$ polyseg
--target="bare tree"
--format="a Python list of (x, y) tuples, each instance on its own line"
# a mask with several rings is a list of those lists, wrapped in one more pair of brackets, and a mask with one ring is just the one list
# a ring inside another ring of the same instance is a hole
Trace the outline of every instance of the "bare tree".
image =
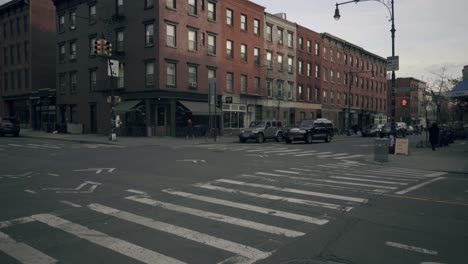
[(430, 72), (436, 77), (429, 85), (429, 90), (431, 94), (432, 103), (433, 103), (436, 109), (436, 121), (440, 123), (441, 117), (441, 106), (445, 99), (447, 101), (446, 93), (450, 90), (453, 80), (447, 73), (446, 67), (442, 67), (438, 72)]

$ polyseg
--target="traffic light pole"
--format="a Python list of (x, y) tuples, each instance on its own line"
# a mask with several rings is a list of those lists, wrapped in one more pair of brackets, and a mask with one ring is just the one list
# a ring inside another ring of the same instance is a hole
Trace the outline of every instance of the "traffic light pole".
[(111, 59), (109, 58), (108, 57), (107, 61), (110, 73), (109, 79), (110, 77), (111, 95), (111, 108), (110, 112), (111, 116), (111, 133), (110, 135), (109, 140), (114, 141), (116, 141), (117, 140), (116, 135), (116, 121), (115, 108), (114, 110), (115, 104), (114, 87), (113, 83), (114, 73), (112, 67)]

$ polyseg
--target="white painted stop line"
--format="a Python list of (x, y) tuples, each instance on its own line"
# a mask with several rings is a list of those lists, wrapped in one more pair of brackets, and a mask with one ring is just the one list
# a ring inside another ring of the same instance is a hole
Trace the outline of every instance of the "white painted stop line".
[(425, 254), (432, 255), (437, 255), (438, 253), (437, 251), (425, 249), (426, 248), (417, 247), (394, 242), (388, 241), (384, 243), (386, 244), (385, 245), (393, 247), (407, 250)]

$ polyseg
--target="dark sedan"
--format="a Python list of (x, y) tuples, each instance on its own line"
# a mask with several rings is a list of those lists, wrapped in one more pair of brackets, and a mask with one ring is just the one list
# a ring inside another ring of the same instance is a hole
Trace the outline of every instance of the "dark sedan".
[(16, 137), (19, 136), (20, 130), (20, 124), (18, 120), (16, 118), (12, 117), (0, 117), (0, 136), (5, 136), (6, 134), (10, 134), (16, 136)]

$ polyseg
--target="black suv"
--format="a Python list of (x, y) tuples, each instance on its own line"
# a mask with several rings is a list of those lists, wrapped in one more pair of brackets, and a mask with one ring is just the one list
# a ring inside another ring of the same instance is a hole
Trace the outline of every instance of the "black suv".
[(284, 139), (286, 143), (290, 143), (297, 140), (304, 141), (309, 144), (314, 140), (318, 139), (319, 140), (323, 140), (327, 143), (331, 141), (334, 135), (334, 128), (332, 123), (330, 120), (323, 118), (313, 120), (311, 119), (303, 120), (300, 125), (300, 126), (295, 128), (291, 128), (286, 131), (284, 135)]
[(20, 124), (18, 120), (16, 118), (12, 117), (0, 117), (0, 136), (3, 136), (7, 134), (11, 134), (17, 137), (19, 136), (20, 130)]

